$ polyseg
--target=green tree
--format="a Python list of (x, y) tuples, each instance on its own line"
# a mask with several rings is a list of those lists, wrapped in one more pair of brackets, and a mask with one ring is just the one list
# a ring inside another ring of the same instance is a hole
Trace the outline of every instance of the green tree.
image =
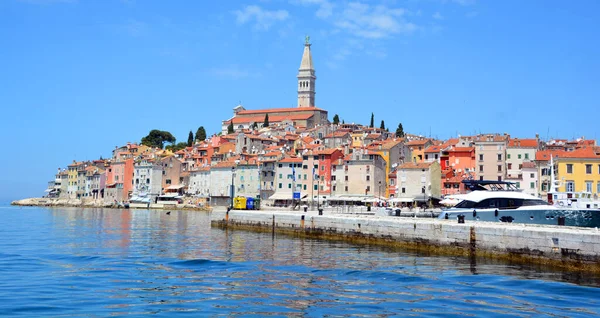
[(335, 114), (333, 118), (333, 124), (335, 125), (339, 124), (339, 120), (340, 122), (338, 114)]
[(187, 146), (190, 147), (193, 145), (194, 140), (194, 136), (192, 131), (190, 130), (188, 137)]
[(400, 123), (399, 123), (397, 128), (396, 131), (396, 137), (404, 137), (405, 133), (404, 133), (402, 124)]
[(204, 127), (202, 126), (200, 126), (197, 130), (196, 132), (195, 139), (196, 140), (200, 141), (204, 141), (206, 138), (206, 132)]
[(265, 114), (264, 123), (263, 122), (263, 127), (269, 127), (269, 119), (268, 114)]
[(187, 143), (185, 142), (179, 142), (179, 143), (167, 145), (165, 148), (167, 150), (169, 150), (173, 152), (176, 152), (183, 149), (187, 147)]
[(176, 142), (176, 138), (169, 132), (154, 129), (150, 131), (148, 135), (142, 138), (141, 143), (142, 144), (150, 147), (154, 147), (158, 148), (163, 149), (165, 141), (166, 142), (173, 144)]
[(374, 113), (372, 113), (371, 116), (370, 122), (370, 126), (368, 127), (373, 128), (374, 128)]
[(345, 123), (344, 119), (343, 121), (342, 119), (342, 125), (346, 124)]
[(252, 129), (258, 129), (258, 125), (255, 121), (252, 126)]
[(233, 122), (230, 122), (230, 123), (227, 128), (227, 133), (230, 134), (234, 133), (234, 127)]
[(384, 120), (382, 120), (380, 125), (380, 129), (385, 130), (385, 125)]

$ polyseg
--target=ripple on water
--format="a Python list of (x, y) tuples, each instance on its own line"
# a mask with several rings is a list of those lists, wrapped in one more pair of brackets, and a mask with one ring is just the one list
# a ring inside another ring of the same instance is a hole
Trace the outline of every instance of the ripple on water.
[(577, 277), (577, 281), (591, 286), (572, 284), (567, 276), (536, 269), (498, 264), (477, 263), (467, 259), (424, 256), (383, 248), (293, 238), (240, 231), (225, 231), (210, 228), (209, 215), (204, 213), (179, 212), (167, 217), (160, 211), (93, 209), (45, 209), (35, 208), (16, 210), (8, 208), (0, 211), (7, 214), (0, 226), (0, 276), (7, 279), (0, 280), (0, 315), (17, 316), (88, 316), (131, 315), (136, 316), (186, 314), (193, 316), (214, 315), (332, 317), (349, 316), (498, 316), (544, 316), (586, 317), (600, 314), (600, 295), (596, 278)]

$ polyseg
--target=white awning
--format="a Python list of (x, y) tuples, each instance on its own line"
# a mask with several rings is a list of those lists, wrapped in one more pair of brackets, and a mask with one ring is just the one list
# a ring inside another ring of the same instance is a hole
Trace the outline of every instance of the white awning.
[(183, 185), (172, 185), (166, 188), (168, 190), (178, 190), (183, 188), (185, 186)]
[(291, 193), (275, 193), (267, 199), (272, 200), (292, 200), (293, 198), (293, 194)]
[(403, 203), (413, 202), (415, 200), (412, 198), (403, 197), (401, 198), (394, 198), (389, 200), (389, 202), (394, 203), (402, 202)]

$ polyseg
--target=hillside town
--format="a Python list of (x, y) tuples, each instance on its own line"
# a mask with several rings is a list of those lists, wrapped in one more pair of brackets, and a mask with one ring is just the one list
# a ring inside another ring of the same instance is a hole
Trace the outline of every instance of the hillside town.
[(94, 201), (106, 204), (153, 204), (161, 201), (193, 204), (199, 206), (231, 206), (236, 196), (257, 198), (265, 205), (286, 207), (299, 205), (411, 205), (434, 204), (446, 196), (466, 192), (463, 180), (492, 180), (512, 182), (524, 192), (545, 199), (551, 189), (551, 170), (559, 181), (558, 192), (589, 192), (596, 198), (600, 192), (600, 149), (595, 141), (583, 137), (572, 140), (562, 139), (541, 140), (539, 135), (518, 138), (506, 133), (487, 133), (440, 140), (430, 137), (405, 133), (400, 123), (395, 131), (386, 130), (383, 122), (376, 128), (372, 116), (370, 125), (340, 122), (337, 114), (330, 122), (328, 111), (315, 106), (316, 78), (311, 52), (311, 45), (307, 38), (298, 73), (298, 107), (250, 110), (239, 104), (233, 110), (233, 116), (221, 122), (221, 132), (204, 138), (196, 135), (184, 149), (172, 150), (136, 142), (129, 142), (112, 150), (111, 158), (86, 161), (74, 161), (56, 172), (55, 179), (49, 182), (46, 197)]

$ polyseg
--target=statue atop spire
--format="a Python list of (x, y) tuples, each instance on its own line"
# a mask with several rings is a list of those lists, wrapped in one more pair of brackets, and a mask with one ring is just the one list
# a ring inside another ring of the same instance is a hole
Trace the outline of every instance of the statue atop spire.
[(306, 45), (310, 45), (310, 36), (306, 35), (305, 38), (305, 43)]

